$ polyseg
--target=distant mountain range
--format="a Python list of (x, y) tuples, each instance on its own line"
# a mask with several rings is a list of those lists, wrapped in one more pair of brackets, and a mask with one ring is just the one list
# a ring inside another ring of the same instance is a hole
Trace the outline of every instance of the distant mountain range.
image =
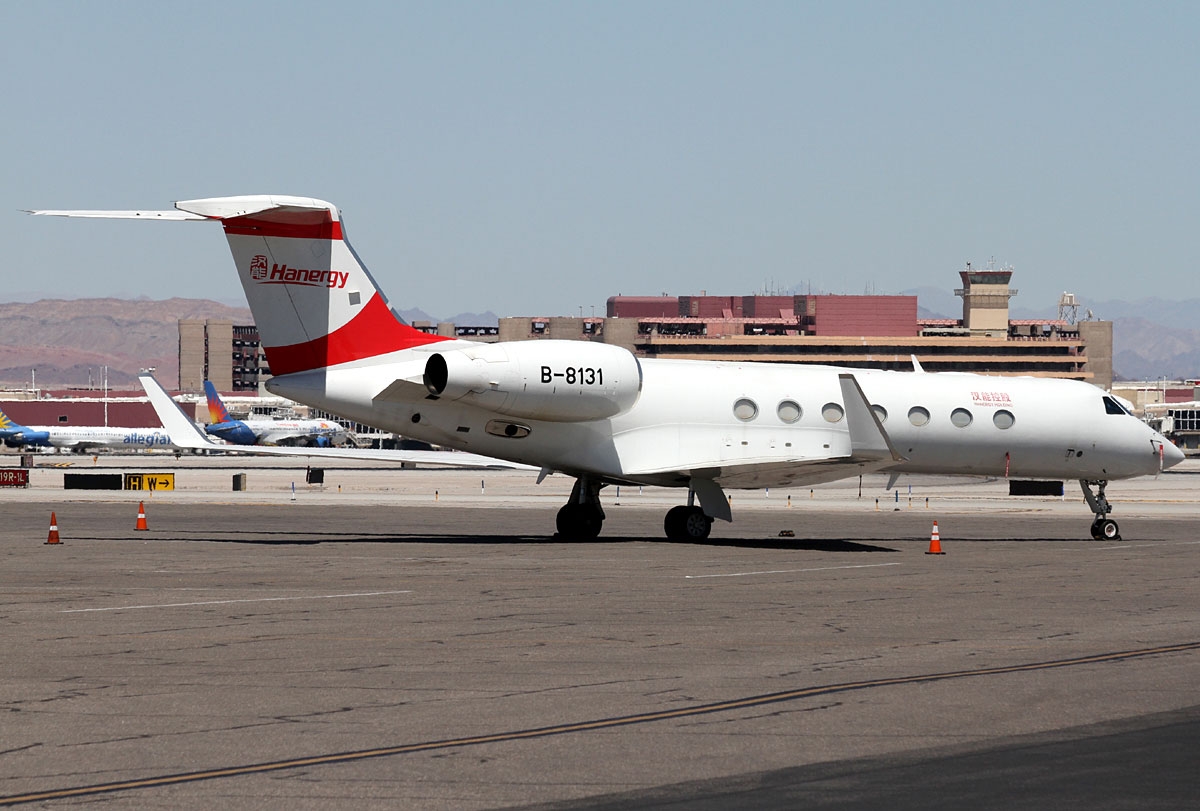
[[(152, 300), (107, 298), (103, 299), (45, 299), (33, 302), (0, 303), (0, 387), (27, 388), (35, 375), (38, 388), (101, 387), (101, 368), (107, 366), (110, 389), (135, 389), (138, 370), (154, 366), (161, 381), (173, 386), (178, 376), (178, 319), (183, 318), (228, 319), (236, 323), (252, 323), (249, 309), (203, 299)], [(1153, 380), (1163, 376), (1173, 379), (1200, 377), (1200, 300), (1169, 301), (1160, 299), (1129, 301), (1081, 302), (1080, 318), (1090, 309), (1095, 317), (1114, 321), (1114, 367), (1118, 379)], [(919, 288), (902, 292), (917, 296), (921, 317), (961, 318), (961, 300), (941, 288)], [(459, 325), (494, 326), (499, 321), (494, 313), (463, 313), (441, 318), (413, 309), (399, 312), (407, 321), (450, 321)], [(1014, 306), (1011, 318), (1057, 318), (1057, 310), (1051, 306), (1038, 311)]]
[(102, 387), (102, 369), (107, 365), (109, 389), (138, 389), (136, 375), (141, 368), (154, 367), (160, 380), (173, 387), (178, 379), (178, 319), (183, 318), (229, 319), (236, 323), (252, 323), (249, 309), (196, 299), (155, 300), (106, 298), (64, 300), (56, 299), (0, 304), (0, 386), (29, 388), (35, 377), (37, 388), (66, 387)]
[[(102, 388), (103, 367), (107, 367), (109, 389), (138, 390), (137, 374), (142, 368), (154, 367), (160, 381), (172, 388), (178, 381), (178, 320), (182, 318), (227, 319), (237, 324), (254, 323), (249, 308), (210, 300), (177, 298), (166, 300), (96, 298), (90, 299), (45, 299), (29, 302), (0, 303), (0, 388)], [(465, 313), (441, 320), (416, 309), (400, 313), (407, 320), (450, 321), (462, 325), (495, 326), (499, 321), (494, 313)]]
[(396, 310), (404, 320), (410, 323), (421, 321), (427, 321), (435, 324), (439, 322), (449, 322), (461, 326), (497, 326), (499, 320), (497, 315), (489, 311), (484, 313), (462, 313), (446, 318), (431, 316), (419, 309)]

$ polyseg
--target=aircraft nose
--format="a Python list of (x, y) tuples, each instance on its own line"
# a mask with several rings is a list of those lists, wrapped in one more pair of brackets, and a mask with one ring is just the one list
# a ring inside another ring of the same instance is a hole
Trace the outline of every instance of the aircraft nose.
[(1169, 468), (1183, 461), (1185, 457), (1182, 451), (1171, 442), (1167, 441), (1163, 443), (1163, 468)]

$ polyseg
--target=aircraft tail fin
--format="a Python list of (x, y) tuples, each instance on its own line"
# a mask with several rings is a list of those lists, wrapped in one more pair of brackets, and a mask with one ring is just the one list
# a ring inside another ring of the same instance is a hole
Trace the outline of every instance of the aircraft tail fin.
[(0, 437), (7, 436), (27, 430), (26, 427), (14, 421), (0, 409)]
[(231, 422), (232, 418), (211, 381), (205, 380), (204, 385), (207, 401), (207, 405), (210, 423), (217, 424)]
[(296, 373), (371, 358), (443, 340), (405, 324), (393, 313), (378, 286), (344, 237), (341, 214), (333, 204), (311, 198), (265, 195), (253, 195), (178, 201), (174, 212), (136, 211), (35, 211), (37, 215), (139, 219), (219, 221), (224, 230), (273, 375)]

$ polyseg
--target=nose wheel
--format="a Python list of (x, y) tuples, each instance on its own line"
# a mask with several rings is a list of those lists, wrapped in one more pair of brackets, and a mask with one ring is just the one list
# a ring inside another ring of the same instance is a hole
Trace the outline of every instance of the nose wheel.
[[(1080, 480), (1080, 484), (1085, 497), (1096, 518), (1091, 525), (1091, 537), (1096, 540), (1121, 540), (1118, 524), (1107, 516), (1112, 512), (1112, 507), (1105, 495), (1107, 480)], [(1096, 491), (1091, 490), (1095, 487)]]

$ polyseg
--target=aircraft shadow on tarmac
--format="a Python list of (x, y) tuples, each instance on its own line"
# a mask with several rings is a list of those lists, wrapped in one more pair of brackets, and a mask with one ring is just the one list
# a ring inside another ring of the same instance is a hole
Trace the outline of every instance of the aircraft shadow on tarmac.
[[(215, 543), (276, 546), (293, 546), (344, 543), (495, 545), (511, 544), (576, 546), (642, 543), (675, 544), (712, 547), (857, 553), (868, 552), (900, 552), (897, 548), (877, 545), (868, 539), (856, 540), (784, 537), (750, 538), (709, 538), (701, 542), (678, 542), (659, 537), (608, 536), (588, 540), (563, 538), (558, 536), (481, 535), (416, 533), (412, 534), (283, 531), (257, 531), (247, 534), (207, 530), (175, 530), (169, 536), (156, 533), (152, 538), (129, 536), (122, 539), (161, 542)], [(74, 536), (74, 540), (115, 540), (112, 536), (103, 538)]]

